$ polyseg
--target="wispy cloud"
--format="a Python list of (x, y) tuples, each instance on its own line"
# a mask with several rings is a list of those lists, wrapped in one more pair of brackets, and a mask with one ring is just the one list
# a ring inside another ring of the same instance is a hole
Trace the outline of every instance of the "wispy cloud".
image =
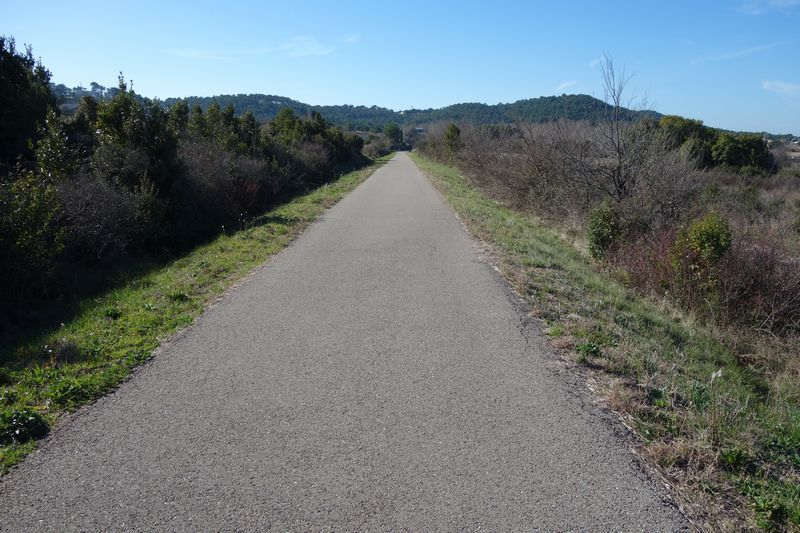
[(577, 84), (577, 82), (573, 80), (569, 80), (571, 81), (565, 81), (559, 84), (559, 85), (555, 87), (554, 91), (557, 92), (563, 91)]
[(283, 51), (294, 57), (315, 56), (328, 55), (334, 51), (335, 47), (323, 44), (312, 37), (306, 36), (297, 36), (275, 48), (274, 51)]
[(767, 91), (785, 95), (800, 95), (800, 84), (781, 81), (762, 81), (762, 88)]
[(322, 56), (330, 54), (336, 50), (334, 46), (323, 43), (310, 36), (296, 36), (276, 46), (254, 48), (219, 50), (214, 50), (191, 48), (179, 48), (165, 49), (164, 53), (174, 56), (189, 59), (220, 61), (228, 61), (241, 59), (247, 57), (269, 54), (282, 53), (291, 57)]
[(354, 33), (356, 34), (350, 34), (346, 35), (343, 39), (343, 42), (347, 44), (354, 44), (360, 42), (361, 38), (360, 34)]
[(223, 53), (207, 50), (191, 48), (173, 48), (164, 50), (163, 52), (169, 55), (182, 58), (191, 59), (205, 60), (226, 61), (235, 59), (235, 56)]
[(800, 0), (748, 0), (748, 1), (740, 3), (737, 8), (739, 12), (750, 15), (759, 15), (774, 11), (781, 11), (785, 12), (790, 11), (794, 8), (800, 7)]
[(692, 60), (692, 64), (696, 64), (711, 61), (721, 61), (745, 57), (756, 53), (761, 52), (786, 44), (785, 42), (775, 42), (742, 49), (728, 51), (719, 54), (700, 57)]
[(589, 66), (590, 68), (594, 68), (596, 67), (602, 63), (603, 59), (602, 57), (598, 57), (594, 59), (593, 59), (589, 62)]

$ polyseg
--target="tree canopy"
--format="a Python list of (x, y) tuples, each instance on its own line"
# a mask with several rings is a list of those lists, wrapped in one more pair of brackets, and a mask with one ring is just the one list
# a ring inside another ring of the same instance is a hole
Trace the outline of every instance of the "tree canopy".
[(18, 157), (30, 158), (31, 154), (32, 140), (35, 136), (38, 128), (44, 124), (48, 109), (55, 105), (55, 99), (49, 90), (50, 72), (39, 62), (35, 61), (30, 47), (26, 47), (25, 54), (17, 51), (14, 39), (0, 36), (0, 176), (4, 176), (14, 164)]

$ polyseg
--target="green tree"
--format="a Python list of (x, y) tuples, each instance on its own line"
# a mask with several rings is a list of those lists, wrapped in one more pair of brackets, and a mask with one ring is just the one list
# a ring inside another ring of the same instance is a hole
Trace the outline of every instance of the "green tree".
[(189, 108), (185, 100), (180, 100), (170, 107), (169, 113), (168, 124), (173, 133), (178, 136), (184, 136), (187, 132), (189, 121)]
[(37, 166), (40, 175), (50, 183), (55, 183), (63, 180), (77, 171), (80, 163), (78, 150), (71, 144), (64, 125), (52, 109), (48, 113), (45, 122), (45, 126), (36, 147), (35, 153)]
[(168, 194), (178, 167), (176, 137), (168, 126), (167, 114), (157, 102), (152, 102), (142, 105), (133, 92), (127, 89), (124, 79), (120, 76), (119, 92), (114, 98), (99, 105), (97, 123), (99, 149), (94, 154), (95, 168), (105, 177), (131, 190), (141, 186), (152, 184), (161, 196)]
[(709, 140), (713, 138), (713, 131), (709, 128), (704, 126), (702, 121), (687, 119), (674, 115), (662, 117), (658, 123), (659, 127), (663, 129), (667, 136), (668, 147), (674, 149), (679, 147), (690, 138), (694, 138), (702, 140)]
[(255, 155), (257, 153), (259, 146), (259, 126), (252, 112), (248, 111), (239, 120), (239, 128), (240, 139), (246, 148), (246, 152), (251, 155)]
[(740, 169), (747, 167), (753, 169), (765, 171), (771, 167), (771, 157), (766, 142), (758, 136), (752, 135), (734, 135), (722, 132), (717, 138), (711, 149), (713, 160), (716, 165), (723, 165)]
[(26, 292), (34, 294), (43, 291), (56, 268), (56, 260), (63, 250), (64, 230), (60, 221), (61, 209), (54, 186), (30, 171), (24, 171), (12, 181), (0, 184), (0, 268), (0, 291), (9, 298), (13, 295), (19, 296)]
[(383, 132), (387, 137), (390, 141), (393, 146), (402, 144), (403, 140), (403, 133), (401, 128), (395, 123), (391, 122), (384, 126)]
[(188, 130), (190, 134), (195, 137), (205, 137), (208, 131), (206, 119), (203, 110), (200, 105), (195, 105), (192, 109), (189, 121)]
[(56, 101), (49, 88), (50, 73), (41, 63), (34, 60), (31, 47), (26, 47), (25, 54), (17, 53), (14, 39), (0, 36), (0, 179), (4, 178), (7, 173), (14, 165), (18, 157), (29, 160), (32, 156), (30, 148), (40, 126), (44, 123), (48, 109), (56, 106)]
[(446, 129), (443, 138), (446, 150), (451, 157), (461, 148), (460, 130), (454, 123), (450, 123)]
[(85, 120), (86, 123), (93, 126), (97, 120), (98, 103), (96, 99), (90, 96), (85, 96), (80, 99), (75, 115), (77, 119)]
[(270, 123), (270, 131), (273, 136), (280, 139), (285, 142), (290, 142), (298, 137), (298, 119), (294, 111), (290, 107), (285, 107), (280, 111)]

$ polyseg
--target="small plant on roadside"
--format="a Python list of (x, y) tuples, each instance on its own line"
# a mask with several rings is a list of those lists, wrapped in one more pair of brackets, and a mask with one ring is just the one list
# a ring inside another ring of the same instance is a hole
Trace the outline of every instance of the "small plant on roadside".
[(726, 470), (732, 472), (736, 472), (747, 469), (752, 463), (752, 459), (746, 451), (738, 447), (730, 447), (721, 449), (719, 456), (719, 464)]
[(51, 365), (56, 366), (78, 362), (82, 357), (81, 351), (75, 343), (65, 339), (61, 339), (51, 344), (44, 345), (43, 349), (45, 357)]
[(174, 302), (178, 303), (182, 303), (188, 301), (189, 299), (188, 295), (186, 293), (182, 292), (174, 292), (169, 294), (169, 299)]
[(115, 320), (121, 317), (122, 313), (121, 312), (117, 307), (112, 306), (107, 308), (104, 311), (104, 316), (112, 320)]
[(759, 526), (768, 531), (783, 531), (789, 514), (785, 504), (777, 498), (769, 495), (759, 496), (754, 498), (754, 504)]
[(13, 389), (2, 387), (0, 390), (0, 406), (6, 405), (10, 405), (17, 401), (18, 398), (16, 393)]
[(48, 424), (40, 414), (30, 409), (0, 411), (0, 445), (6, 445), (14, 443), (23, 443), (30, 440), (42, 438), (48, 433), (49, 429)]
[(602, 355), (602, 351), (601, 347), (597, 344), (591, 341), (587, 341), (576, 346), (576, 350), (579, 355), (579, 362), (583, 363), (589, 360), (590, 357), (599, 357)]

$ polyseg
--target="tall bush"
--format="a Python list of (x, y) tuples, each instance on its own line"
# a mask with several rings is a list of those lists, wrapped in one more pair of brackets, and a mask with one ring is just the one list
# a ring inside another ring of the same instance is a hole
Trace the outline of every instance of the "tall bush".
[(607, 204), (603, 205), (593, 210), (590, 214), (587, 221), (587, 232), (590, 254), (596, 259), (603, 259), (615, 243), (619, 236), (620, 232), (620, 227), (619, 216), (612, 207)]
[(54, 187), (30, 171), (24, 171), (11, 182), (0, 182), (0, 257), (0, 291), (4, 296), (0, 300), (22, 296), (35, 295), (46, 290), (49, 282), (56, 269), (57, 259), (63, 250), (64, 242), (64, 231), (60, 223), (61, 207)]

